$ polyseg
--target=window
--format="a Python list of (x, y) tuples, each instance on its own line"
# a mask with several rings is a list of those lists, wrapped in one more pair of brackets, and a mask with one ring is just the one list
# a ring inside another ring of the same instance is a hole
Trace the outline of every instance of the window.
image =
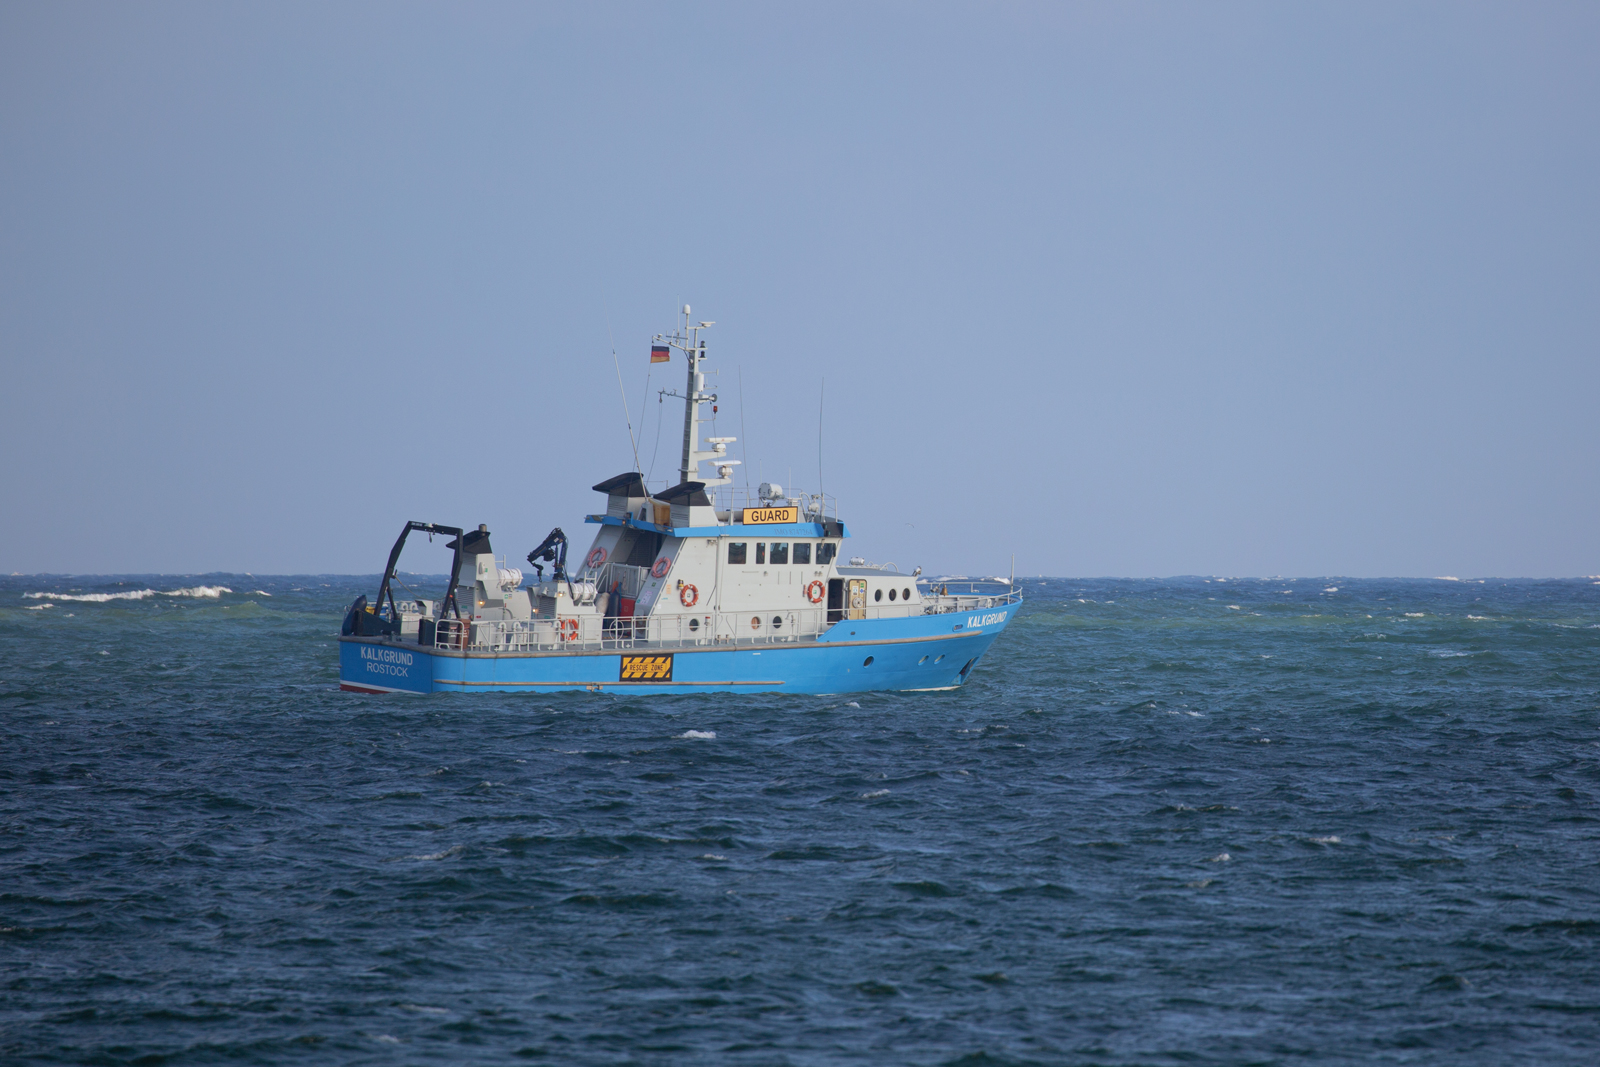
[(728, 543), (728, 557), (727, 562), (731, 565), (745, 565), (747, 558), (747, 543)]
[(892, 602), (897, 598), (897, 591), (891, 588), (889, 591), (889, 598)]
[(770, 563), (774, 565), (787, 565), (789, 557), (789, 544), (776, 542), (771, 544), (771, 550)]
[(871, 666), (875, 660), (875, 656), (869, 656), (864, 659), (863, 665), (864, 667)]
[(774, 615), (771, 621), (771, 624), (774, 630), (780, 629), (783, 623), (782, 617)]
[(830, 563), (834, 560), (837, 549), (837, 544), (830, 542), (818, 543), (817, 550), (817, 557), (816, 562), (820, 565), (825, 565)]
[(811, 562), (811, 544), (808, 542), (798, 542), (793, 544), (793, 562), (798, 565), (803, 564), (808, 566)]
[(762, 542), (758, 542), (755, 546), (756, 550), (755, 565), (766, 565), (766, 544)]
[(880, 587), (880, 589), (876, 590), (874, 594), (874, 601), (881, 601), (883, 596), (883, 591)]
[(907, 600), (911, 600), (911, 592), (909, 588), (905, 588), (907, 589), (902, 590), (902, 599)]

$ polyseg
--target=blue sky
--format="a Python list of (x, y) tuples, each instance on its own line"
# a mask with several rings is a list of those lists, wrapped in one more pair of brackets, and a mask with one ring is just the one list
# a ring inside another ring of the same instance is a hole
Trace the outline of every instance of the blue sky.
[[(650, 467), (659, 410), (667, 416), (655, 478), (674, 467), (681, 407), (645, 402), (648, 341), (685, 301), (718, 325), (707, 335), (724, 398), (742, 389), (747, 462), (763, 476), (816, 487), (818, 391), (826, 378), (822, 475), (867, 557), (947, 571), (1068, 575), (1573, 575), (1600, 572), (1600, 302), (1600, 8), (1582, 4), (780, 5), (0, 4), (0, 571), (373, 572), (405, 519), (490, 525), (499, 551), (519, 558), (555, 524), (574, 534), (601, 501), (587, 486), (633, 465), (610, 354), (613, 336)], [(739, 436), (734, 398), (718, 431)]]

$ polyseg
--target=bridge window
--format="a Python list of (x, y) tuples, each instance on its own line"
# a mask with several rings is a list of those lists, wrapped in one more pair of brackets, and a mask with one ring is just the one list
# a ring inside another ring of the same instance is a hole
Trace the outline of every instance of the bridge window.
[(731, 565), (745, 565), (747, 558), (747, 543), (739, 542), (740, 543), (729, 542), (728, 547), (728, 555), (727, 562)]
[(831, 563), (835, 557), (837, 549), (837, 544), (830, 542), (818, 543), (817, 550), (817, 564), (824, 565)]
[(760, 542), (755, 543), (755, 565), (766, 565), (766, 543)]
[(771, 555), (770, 562), (774, 565), (787, 565), (789, 561), (789, 547), (788, 543), (775, 543), (771, 544)]
[(811, 562), (811, 544), (808, 542), (797, 542), (793, 544), (793, 562), (798, 565), (803, 564), (808, 566)]
[(902, 590), (902, 599), (907, 600), (911, 600), (911, 592), (909, 588), (905, 588), (907, 589)]
[(876, 590), (874, 594), (874, 601), (881, 601), (883, 596), (883, 591), (880, 587), (880, 589)]

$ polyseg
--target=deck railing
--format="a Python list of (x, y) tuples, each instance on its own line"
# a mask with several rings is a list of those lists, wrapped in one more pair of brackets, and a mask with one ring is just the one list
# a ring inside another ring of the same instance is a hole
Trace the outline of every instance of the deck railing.
[(619, 618), (590, 613), (525, 620), (442, 620), (435, 625), (435, 645), (442, 648), (482, 652), (527, 652), (689, 648), (715, 646), (754, 647), (812, 642), (838, 622), (849, 618), (865, 620), (980, 611), (1016, 602), (1020, 597), (1010, 592), (932, 595), (913, 605), (875, 605), (853, 612), (824, 606), (784, 609), (658, 613), (636, 618)]

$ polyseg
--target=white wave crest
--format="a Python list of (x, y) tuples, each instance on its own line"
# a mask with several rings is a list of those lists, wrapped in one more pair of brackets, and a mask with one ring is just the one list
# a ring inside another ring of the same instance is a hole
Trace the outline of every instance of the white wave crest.
[(145, 589), (111, 593), (69, 594), (42, 592), (28, 592), (23, 594), (24, 598), (100, 603), (123, 600), (140, 600), (159, 595), (179, 597), (218, 598), (223, 594), (232, 592), (231, 588), (219, 586), (199, 586), (168, 591)]
[(869, 799), (889, 795), (891, 791), (888, 789), (881, 789), (861, 794), (861, 799)]
[(702, 740), (711, 740), (716, 738), (716, 733), (711, 731), (688, 730), (681, 734), (676, 735), (676, 739)]
[(98, 603), (116, 600), (140, 600), (158, 594), (153, 588), (117, 593), (63, 594), (44, 592), (29, 592), (24, 594), (24, 598), (63, 600)]
[(42, 610), (56, 607), (55, 604), (47, 602), (39, 605), (29, 606), (26, 610)]

